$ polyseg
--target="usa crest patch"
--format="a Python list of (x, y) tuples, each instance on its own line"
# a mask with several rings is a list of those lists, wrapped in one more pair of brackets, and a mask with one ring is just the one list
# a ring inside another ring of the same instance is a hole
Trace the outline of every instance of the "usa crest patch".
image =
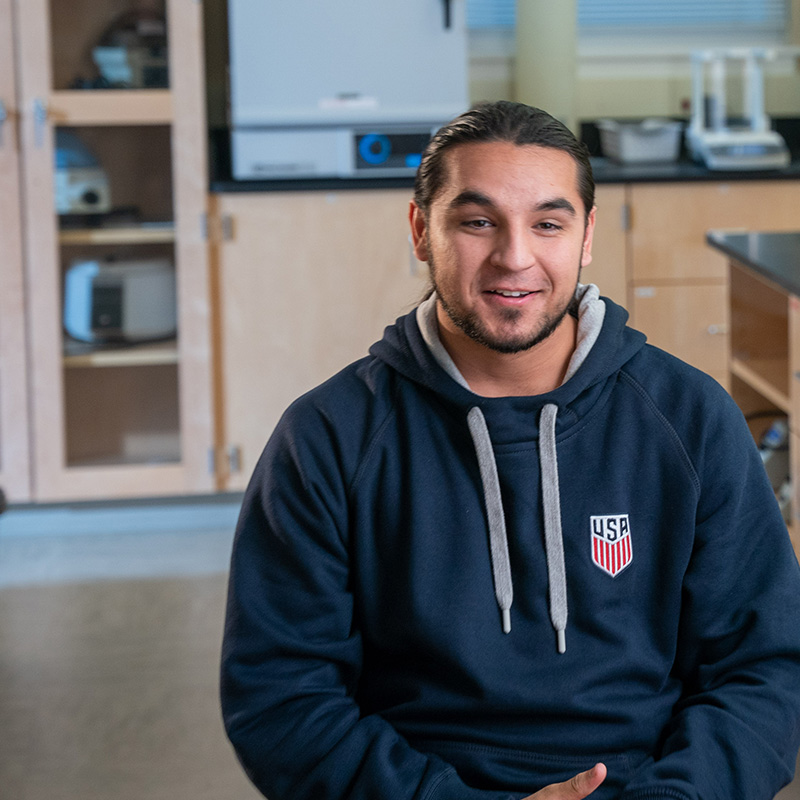
[(630, 524), (628, 514), (618, 515), (594, 516), (590, 517), (592, 561), (597, 566), (612, 577), (616, 576), (631, 564), (633, 556)]

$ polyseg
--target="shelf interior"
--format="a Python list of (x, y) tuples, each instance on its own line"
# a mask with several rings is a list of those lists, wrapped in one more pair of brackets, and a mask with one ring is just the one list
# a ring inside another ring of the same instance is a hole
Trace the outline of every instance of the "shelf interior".
[(64, 376), (67, 446), (67, 462), (69, 466), (125, 464), (157, 464), (179, 462), (181, 457), (179, 414), (179, 378), (177, 364), (150, 364), (133, 366), (117, 364), (101, 369), (65, 369)]
[(731, 372), (776, 406), (788, 414), (791, 410), (790, 387), (788, 297), (776, 287), (761, 280), (750, 271), (732, 263), (730, 275), (731, 328)]
[(733, 357), (731, 361), (731, 372), (740, 379), (786, 414), (791, 414), (791, 401), (789, 393), (789, 384), (788, 361), (784, 358), (768, 358), (744, 360), (740, 358)]

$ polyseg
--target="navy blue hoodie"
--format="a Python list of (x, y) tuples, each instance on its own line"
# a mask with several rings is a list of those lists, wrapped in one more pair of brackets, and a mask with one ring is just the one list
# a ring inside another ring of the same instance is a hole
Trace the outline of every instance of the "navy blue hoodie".
[[(626, 325), (626, 311), (608, 301), (600, 333), (577, 371), (553, 393), (532, 397), (483, 398), (453, 380), (424, 341), (414, 312), (398, 320), (366, 356), (294, 403), (277, 425), (246, 491), (234, 547), (222, 663), (222, 708), (228, 734), (251, 780), (271, 800), (500, 800), (522, 797), (604, 761), (609, 775), (591, 800), (766, 800), (790, 780), (800, 737), (800, 570), (751, 435), (735, 403), (712, 379), (654, 347)], [(545, 469), (539, 423), (547, 406), (555, 412), (553, 463)], [(544, 535), (548, 488), (556, 494), (558, 536)], [(486, 456), (469, 421), (477, 415), (490, 443)], [(502, 603), (510, 607), (510, 632), (504, 632)]]

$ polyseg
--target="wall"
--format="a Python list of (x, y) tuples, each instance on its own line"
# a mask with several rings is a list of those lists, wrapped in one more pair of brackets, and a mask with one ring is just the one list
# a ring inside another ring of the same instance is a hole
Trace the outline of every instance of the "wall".
[[(662, 116), (685, 116), (688, 112), (687, 104), (691, 93), (689, 63), (677, 63), (670, 71), (633, 62), (627, 67), (610, 68), (578, 61), (575, 95), (576, 114), (579, 119), (594, 119), (602, 116), (625, 117)], [(472, 101), (499, 99), (517, 99), (529, 101), (530, 86), (520, 92), (516, 75), (519, 65), (509, 53), (514, 51), (514, 35), (472, 33), (471, 37), (470, 92)], [(765, 82), (765, 102), (768, 113), (775, 116), (800, 116), (800, 74), (784, 67), (781, 74), (768, 76)], [(574, 48), (574, 33), (561, 15), (542, 14), (540, 19), (552, 27), (547, 34), (553, 47)], [(792, 40), (800, 44), (800, 0), (792, 0), (793, 20)], [(731, 107), (735, 109), (739, 84), (738, 79), (730, 89)]]

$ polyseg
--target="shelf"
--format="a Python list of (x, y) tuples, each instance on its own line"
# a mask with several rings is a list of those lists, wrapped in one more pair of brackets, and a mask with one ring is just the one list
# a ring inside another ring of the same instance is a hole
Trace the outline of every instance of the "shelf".
[(169, 89), (158, 89), (154, 90), (97, 90), (55, 91), (51, 93), (48, 109), (48, 116), (54, 124), (64, 126), (144, 125), (168, 125), (173, 123), (173, 109), (172, 96)]
[(79, 367), (83, 368), (145, 366), (177, 364), (178, 360), (177, 340), (115, 348), (90, 349), (88, 345), (70, 341), (65, 343), (63, 363), (65, 367), (75, 368)]
[(170, 225), (113, 227), (103, 228), (90, 228), (70, 230), (60, 230), (59, 235), (59, 244), (64, 245), (113, 245), (173, 243), (175, 239), (174, 225)]
[(769, 358), (743, 360), (734, 356), (731, 361), (731, 372), (788, 415), (791, 414), (791, 401), (789, 396), (788, 377), (788, 367), (786, 358)]

